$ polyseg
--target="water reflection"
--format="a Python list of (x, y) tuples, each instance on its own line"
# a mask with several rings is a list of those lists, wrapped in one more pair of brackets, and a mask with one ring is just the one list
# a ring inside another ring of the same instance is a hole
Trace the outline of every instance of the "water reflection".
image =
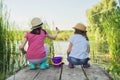
[(69, 42), (65, 41), (54, 41), (54, 50), (55, 56), (62, 56), (63, 57), (63, 61), (64, 61), (66, 65), (68, 63), (66, 59), (68, 57), (66, 56), (67, 52), (66, 54)]

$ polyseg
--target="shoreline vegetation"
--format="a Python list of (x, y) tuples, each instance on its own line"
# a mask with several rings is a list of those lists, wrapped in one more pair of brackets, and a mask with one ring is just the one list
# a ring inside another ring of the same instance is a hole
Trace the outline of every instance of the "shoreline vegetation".
[[(56, 41), (67, 41), (70, 36), (74, 34), (74, 30), (61, 30), (56, 39)], [(20, 30), (13, 30), (8, 32), (11, 33), (9, 34), (15, 34), (14, 36), (16, 41), (17, 40), (22, 40), (23, 39), (26, 32), (30, 32), (28, 31), (24, 30), (26, 31)], [(54, 29), (53, 31), (49, 31), (50, 33), (52, 33), (50, 32), (55, 33)], [(21, 36), (21, 39), (17, 37), (18, 35)], [(17, 34), (14, 33), (19, 33)]]
[[(89, 25), (88, 24), (87, 31), (89, 32), (87, 32), (90, 42), (90, 53), (91, 61), (92, 63), (96, 63), (102, 66), (114, 79), (115, 80), (120, 80), (120, 36), (119, 38), (120, 32), (120, 11), (120, 7), (116, 4), (115, 0), (101, 0), (100, 3), (97, 4), (87, 11), (86, 13)], [(19, 70), (27, 65), (27, 61), (25, 59), (25, 55), (23, 55), (19, 49), (19, 46), (24, 37), (24, 34), (28, 31), (23, 31), (15, 30), (15, 29), (11, 27), (15, 25), (13, 24), (11, 24), (9, 20), (9, 12), (5, 11), (6, 10), (3, 3), (2, 4), (2, 0), (0, 0), (0, 41), (0, 80), (4, 80), (11, 75), (16, 73)], [(67, 41), (70, 36), (74, 33), (72, 30), (68, 30), (64, 31), (61, 31), (56, 40), (57, 41)], [(50, 44), (50, 53), (49, 57), (52, 57), (54, 52), (54, 50), (53, 41), (46, 39), (46, 42), (49, 46)], [(45, 26), (43, 27), (47, 29), (49, 33), (54, 33), (55, 31), (50, 31), (47, 25), (43, 25)]]

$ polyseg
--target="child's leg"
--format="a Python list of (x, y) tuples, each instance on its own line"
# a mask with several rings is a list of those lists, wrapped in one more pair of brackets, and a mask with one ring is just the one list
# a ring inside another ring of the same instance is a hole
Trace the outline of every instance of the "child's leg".
[(90, 67), (90, 64), (88, 62), (87, 64), (83, 64), (83, 67), (86, 68)]
[(47, 62), (48, 57), (47, 59), (46, 57), (46, 60), (40, 64), (40, 69), (48, 69), (49, 68), (49, 64)]
[(45, 69), (49, 68), (49, 64), (47, 63), (49, 50), (48, 44), (47, 46), (45, 43), (44, 47), (45, 45), (46, 54), (46, 58), (40, 65), (40, 69)]
[(30, 69), (36, 69), (37, 68), (37, 64), (39, 64), (43, 62), (43, 60), (44, 62), (46, 58), (42, 58), (40, 59), (30, 59), (28, 60), (29, 62)]
[(87, 62), (91, 59), (89, 58), (88, 57), (83, 65), (84, 68), (86, 68), (90, 67), (90, 64)]
[(29, 66), (31, 70), (33, 70), (37, 68), (37, 65), (32, 63), (29, 63)]
[(69, 55), (67, 55), (67, 59), (69, 63), (68, 64), (69, 69), (70, 68), (74, 68), (74, 65), (70, 62), (68, 58), (69, 58)]
[(69, 62), (68, 67), (70, 68), (74, 68), (74, 65), (73, 64)]

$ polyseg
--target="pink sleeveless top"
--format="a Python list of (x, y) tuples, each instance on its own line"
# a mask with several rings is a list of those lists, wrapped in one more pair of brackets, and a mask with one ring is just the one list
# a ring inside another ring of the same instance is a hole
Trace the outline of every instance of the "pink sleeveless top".
[(28, 42), (28, 47), (26, 57), (28, 59), (38, 59), (42, 58), (46, 56), (46, 54), (44, 46), (44, 41), (46, 37), (47, 35), (48, 37), (48, 33), (45, 34), (45, 33), (42, 29), (41, 32), (39, 35), (30, 33), (31, 32), (26, 33), (25, 38), (27, 38)]

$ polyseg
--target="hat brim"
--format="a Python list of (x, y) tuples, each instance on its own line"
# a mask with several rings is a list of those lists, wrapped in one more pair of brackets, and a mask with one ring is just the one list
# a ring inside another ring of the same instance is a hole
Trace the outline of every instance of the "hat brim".
[(78, 28), (74, 27), (72, 28), (75, 29), (80, 30), (86, 32), (86, 30), (82, 30)]
[(42, 23), (36, 26), (34, 26), (31, 28), (32, 30), (40, 27), (44, 24)]

